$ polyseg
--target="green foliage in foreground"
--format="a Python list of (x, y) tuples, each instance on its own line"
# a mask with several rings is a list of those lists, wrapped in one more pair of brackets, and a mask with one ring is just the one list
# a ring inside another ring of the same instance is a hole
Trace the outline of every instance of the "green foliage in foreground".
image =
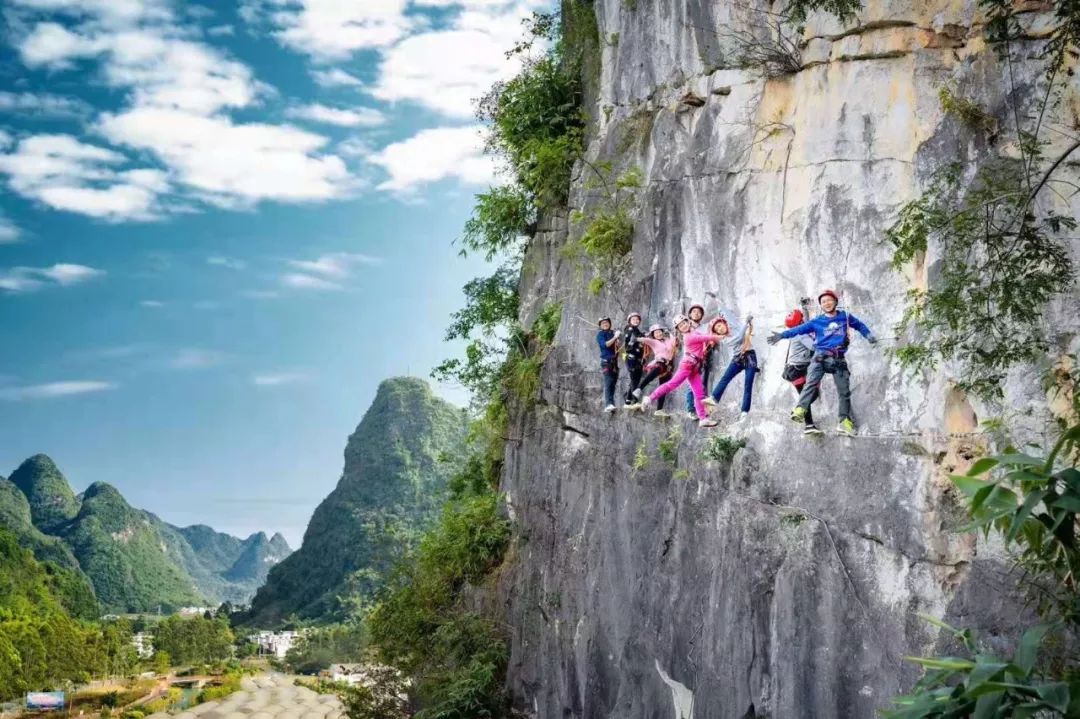
[(58, 580), (67, 570), (38, 563), (30, 552), (20, 547), (13, 533), (0, 528), (0, 700), (13, 698), (27, 691), (50, 689), (67, 681), (84, 681), (95, 675), (129, 670), (134, 664), (133, 651), (130, 647), (130, 628), (127, 624), (107, 625), (102, 629), (73, 619), (65, 608), (62, 594), (58, 593)]
[(410, 716), (406, 707), (408, 685), (402, 674), (394, 668), (380, 665), (373, 665), (366, 668), (367, 682), (344, 688), (339, 692), (349, 719), (406, 719)]
[(493, 491), (462, 497), (448, 504), (439, 523), (422, 541), (414, 559), (405, 565), (392, 584), (390, 591), (369, 617), (372, 638), (382, 659), (415, 678), (415, 691), (424, 708), (418, 716), (427, 719), (500, 716), (503, 709), (502, 683), (507, 657), (506, 643), (492, 623), (460, 607), (460, 594), (467, 585), (479, 583), (500, 562), (510, 537), (509, 522), (499, 514), (499, 498)]
[[(952, 478), (965, 497), (972, 520), (968, 530), (999, 533), (1023, 570), (1023, 584), (1045, 622), (1026, 631), (1012, 658), (999, 658), (984, 651), (970, 631), (958, 630), (930, 618), (932, 622), (951, 634), (967, 656), (957, 657), (912, 658), (927, 671), (910, 694), (895, 699), (896, 709), (886, 715), (892, 719), (983, 717), (1080, 717), (1080, 680), (1075, 656), (1069, 656), (1069, 639), (1080, 626), (1080, 593), (1077, 586), (1080, 564), (1080, 470), (1076, 467), (1080, 445), (1080, 425), (1063, 428), (1055, 445), (1046, 456), (1033, 456), (1008, 447), (1002, 454), (977, 460), (966, 474)], [(1074, 396), (1074, 410), (1080, 408)]]
[(1052, 626), (1041, 625), (1031, 628), (1024, 634), (1013, 657), (1004, 660), (981, 652), (969, 630), (959, 630), (925, 616), (925, 618), (953, 635), (970, 657), (908, 658), (924, 667), (926, 672), (910, 694), (893, 700), (899, 708), (885, 713), (887, 719), (921, 719), (925, 718), (956, 719), (974, 717), (1023, 719), (1033, 717), (1080, 717), (1080, 680), (1056, 681), (1037, 665), (1042, 644)]
[[(1000, 160), (982, 167), (972, 182), (966, 177), (962, 163), (949, 164), (937, 174), (925, 194), (902, 207), (898, 220), (886, 233), (894, 249), (894, 268), (924, 262), (932, 241), (940, 254), (937, 276), (929, 289), (911, 289), (906, 310), (897, 332), (910, 334), (910, 342), (895, 351), (902, 364), (913, 369), (933, 369), (941, 360), (958, 359), (966, 366), (959, 386), (985, 397), (1000, 396), (1003, 379), (1010, 368), (1040, 360), (1049, 349), (1049, 339), (1039, 320), (1050, 300), (1074, 284), (1073, 262), (1057, 235), (1076, 228), (1076, 219), (1051, 212), (1036, 213), (1032, 205), (1037, 190), (1033, 165), (1017, 160)], [(1041, 146), (1028, 136), (1022, 142), (1032, 163), (1037, 162)]]

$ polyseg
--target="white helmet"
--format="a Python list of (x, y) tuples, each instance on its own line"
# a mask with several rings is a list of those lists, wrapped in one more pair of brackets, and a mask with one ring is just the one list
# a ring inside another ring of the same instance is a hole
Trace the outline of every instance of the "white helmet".
[(679, 325), (685, 322), (689, 322), (690, 320), (686, 315), (680, 314), (676, 315), (673, 321), (673, 327), (677, 329)]
[(627, 320), (628, 324), (633, 317), (638, 317), (640, 321), (640, 319), (642, 319), (640, 314), (636, 312), (633, 312), (628, 315)]
[(658, 324), (654, 324), (649, 327), (648, 333), (651, 335), (656, 331), (665, 331), (665, 329), (662, 325)]

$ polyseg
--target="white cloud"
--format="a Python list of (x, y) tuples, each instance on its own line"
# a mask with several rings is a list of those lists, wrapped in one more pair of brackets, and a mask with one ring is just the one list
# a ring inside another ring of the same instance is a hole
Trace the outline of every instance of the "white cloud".
[(338, 279), (348, 277), (351, 273), (353, 268), (358, 265), (374, 265), (381, 264), (381, 258), (358, 253), (336, 252), (322, 255), (313, 260), (288, 260), (290, 265), (306, 273), (320, 275)]
[(208, 265), (218, 266), (235, 270), (242, 270), (246, 268), (247, 264), (245, 261), (233, 258), (222, 256), (211, 256), (206, 259)]
[(112, 150), (84, 143), (68, 135), (35, 135), (22, 139), (14, 151), (0, 155), (0, 173), (8, 175), (10, 187), (20, 195), (37, 200), (53, 208), (111, 220), (149, 219), (153, 217), (156, 195), (168, 187), (164, 173), (158, 170), (146, 169), (121, 171), (116, 168), (125, 162), (125, 158)]
[(342, 285), (322, 278), (306, 274), (298, 273), (287, 273), (281, 277), (281, 284), (286, 287), (295, 289), (329, 291), (339, 291), (345, 289)]
[(9, 0), (14, 7), (39, 11), (60, 12), (79, 17), (92, 17), (112, 23), (123, 24), (148, 19), (168, 19), (171, 15), (168, 0)]
[(222, 205), (249, 205), (261, 200), (298, 201), (324, 200), (344, 196), (352, 188), (352, 179), (340, 157), (314, 154), (328, 142), (325, 137), (293, 127), (258, 123), (236, 124), (224, 117), (205, 117), (174, 110), (151, 108), (139, 108), (119, 114), (103, 116), (100, 129), (111, 141), (152, 152), (174, 171), (177, 180), (198, 191), (203, 199)]
[(244, 107), (253, 102), (259, 91), (249, 68), (224, 56), (209, 46), (185, 39), (170, 36), (171, 30), (158, 27), (143, 27), (102, 31), (90, 26), (81, 32), (74, 32), (55, 22), (41, 22), (16, 44), (23, 62), (30, 67), (64, 68), (74, 59), (104, 56), (104, 79), (110, 87), (132, 89), (135, 104), (174, 108), (208, 114), (227, 107)]
[(117, 385), (109, 382), (97, 381), (61, 381), (51, 383), (17, 387), (8, 387), (0, 388), (0, 399), (15, 401), (57, 398), (76, 395), (99, 392), (115, 389)]
[(207, 34), (212, 37), (231, 36), (235, 34), (235, 28), (231, 25), (225, 24), (211, 27), (207, 30)]
[(219, 365), (228, 360), (228, 355), (222, 352), (197, 348), (183, 348), (169, 361), (168, 366), (173, 369), (180, 370), (192, 370), (205, 369)]
[(166, 304), (158, 300), (144, 300), (139, 303), (141, 307), (154, 309), (164, 307)]
[(410, 22), (405, 16), (406, 0), (245, 0), (242, 15), (250, 22), (267, 21), (274, 30), (274, 34), (281, 43), (293, 49), (324, 60), (345, 58), (359, 50), (387, 47), (400, 39), (409, 30)]
[(81, 283), (104, 275), (104, 271), (81, 265), (66, 263), (59, 263), (47, 268), (35, 270), (40, 276), (50, 280), (62, 286), (67, 286)]
[(9, 112), (29, 115), (38, 118), (77, 118), (87, 116), (92, 113), (93, 109), (90, 105), (77, 98), (72, 98), (49, 93), (14, 92), (0, 91), (0, 112)]
[(332, 68), (327, 70), (312, 70), (311, 75), (316, 84), (322, 87), (328, 88), (335, 87), (362, 87), (363, 83), (360, 79), (339, 68)]
[(370, 94), (385, 101), (411, 101), (453, 117), (472, 117), (474, 100), (484, 95), (495, 82), (512, 77), (522, 65), (519, 59), (507, 59), (505, 52), (515, 39), (521, 35), (521, 20), (528, 15), (535, 3), (481, 3), (473, 2), (449, 27), (416, 34), (401, 41), (385, 52), (379, 68), (379, 76)]
[(69, 66), (72, 59), (88, 57), (97, 54), (100, 50), (99, 44), (90, 38), (71, 31), (61, 24), (53, 22), (44, 22), (37, 25), (29, 34), (17, 41), (17, 47), (24, 63), (31, 67), (42, 66), (61, 68)]
[(4, 271), (0, 271), (0, 290), (13, 294), (34, 291), (48, 285), (71, 286), (104, 276), (104, 271), (82, 265), (67, 263), (59, 263), (48, 267), (17, 267)]
[(0, 245), (16, 243), (20, 240), (21, 235), (21, 231), (17, 225), (9, 219), (0, 214)]
[(412, 191), (422, 185), (450, 178), (456, 178), (468, 184), (485, 185), (495, 182), (495, 167), (492, 159), (483, 155), (482, 127), (478, 126), (427, 128), (406, 140), (389, 145), (371, 157), (370, 161), (384, 169), (390, 177), (379, 185), (378, 189), (401, 193)]
[(344, 127), (372, 127), (384, 124), (387, 119), (380, 111), (370, 108), (359, 108), (351, 109), (330, 107), (322, 104), (312, 104), (306, 106), (291, 108), (285, 113), (288, 117)]
[(289, 371), (283, 372), (259, 374), (252, 376), (251, 380), (253, 385), (261, 387), (273, 387), (304, 382), (310, 379), (309, 375), (302, 372)]

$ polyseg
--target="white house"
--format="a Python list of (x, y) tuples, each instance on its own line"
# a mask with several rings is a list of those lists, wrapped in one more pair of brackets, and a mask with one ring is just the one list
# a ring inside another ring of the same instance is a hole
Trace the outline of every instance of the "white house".
[(342, 682), (351, 685), (355, 685), (364, 682), (367, 678), (367, 674), (365, 666), (361, 664), (351, 664), (344, 663), (340, 664), (333, 664), (329, 669), (329, 678), (335, 682)]
[(132, 636), (132, 644), (136, 650), (140, 659), (150, 658), (154, 653), (153, 640), (153, 636), (145, 632), (138, 632)]
[(256, 634), (249, 635), (248, 639), (259, 646), (261, 654), (268, 654), (279, 658), (284, 658), (286, 654), (295, 644), (304, 633), (303, 631), (283, 631), (277, 632), (261, 631)]

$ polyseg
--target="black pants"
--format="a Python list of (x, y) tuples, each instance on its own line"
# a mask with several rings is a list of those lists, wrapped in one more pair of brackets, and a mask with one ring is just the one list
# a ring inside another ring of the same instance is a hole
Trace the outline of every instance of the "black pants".
[[(792, 384), (797, 393), (801, 395), (802, 388), (805, 384), (806, 378), (808, 373), (809, 365), (800, 366), (788, 365), (784, 371), (783, 377)], [(808, 406), (804, 419), (805, 426), (810, 426), (814, 424), (811, 410)]]
[(641, 361), (637, 359), (628, 357), (626, 360), (626, 367), (629, 377), (629, 385), (625, 397), (625, 404), (630, 405), (636, 401), (633, 395), (634, 390), (637, 389), (642, 379), (643, 371), (643, 367)]
[[(658, 380), (658, 384), (662, 384), (669, 380), (673, 375), (673, 367), (670, 362), (658, 363), (651, 365), (648, 371), (640, 381), (637, 387), (643, 390), (655, 379)], [(663, 409), (667, 395), (660, 397), (657, 401), (657, 409)]]

